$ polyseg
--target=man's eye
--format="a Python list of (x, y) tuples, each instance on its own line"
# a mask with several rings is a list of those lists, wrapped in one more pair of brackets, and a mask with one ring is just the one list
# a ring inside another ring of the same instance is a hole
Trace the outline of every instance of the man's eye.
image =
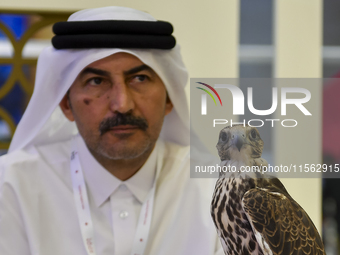
[(96, 86), (96, 85), (100, 85), (103, 81), (103, 79), (101, 78), (95, 77), (97, 78), (93, 78), (88, 81), (88, 84)]
[(148, 78), (148, 76), (144, 75), (136, 75), (133, 79), (134, 81), (141, 82), (146, 81)]

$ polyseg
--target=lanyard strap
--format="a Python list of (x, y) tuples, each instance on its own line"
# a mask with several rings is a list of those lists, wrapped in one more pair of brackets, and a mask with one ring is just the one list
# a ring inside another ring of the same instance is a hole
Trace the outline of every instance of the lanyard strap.
[[(70, 166), (74, 198), (83, 241), (88, 255), (96, 255), (94, 237), (94, 228), (91, 215), (86, 187), (82, 168), (80, 163), (79, 156), (76, 144), (76, 138), (72, 138), (72, 148)], [(162, 151), (157, 151), (156, 176), (152, 188), (149, 192), (145, 201), (143, 204), (139, 217), (136, 233), (134, 239), (131, 255), (143, 255), (147, 242), (151, 224), (156, 184), (160, 171)], [(153, 149), (162, 150), (164, 146), (154, 146), (156, 147)]]

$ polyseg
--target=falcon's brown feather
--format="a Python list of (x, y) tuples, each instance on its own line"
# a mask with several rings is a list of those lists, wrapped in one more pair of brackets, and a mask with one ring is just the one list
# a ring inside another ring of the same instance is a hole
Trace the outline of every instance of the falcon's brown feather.
[[(242, 206), (253, 228), (262, 235), (263, 239), (269, 246), (273, 254), (290, 254), (294, 255), (303, 254), (324, 254), (323, 245), (320, 237), (312, 221), (302, 207), (291, 198), (285, 190), (278, 189), (271, 185), (267, 188), (258, 183), (257, 188), (249, 190), (244, 194), (242, 201)], [(277, 178), (276, 181), (280, 182)]]

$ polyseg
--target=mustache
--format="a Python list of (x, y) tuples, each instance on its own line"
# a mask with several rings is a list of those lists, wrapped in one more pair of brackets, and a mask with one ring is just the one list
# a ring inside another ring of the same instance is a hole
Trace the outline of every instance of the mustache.
[(100, 135), (102, 135), (106, 132), (112, 129), (113, 127), (123, 125), (130, 125), (135, 126), (144, 131), (148, 128), (148, 124), (146, 119), (141, 117), (137, 117), (130, 114), (126, 114), (118, 113), (117, 114), (116, 116), (105, 119), (100, 123), (99, 127)]

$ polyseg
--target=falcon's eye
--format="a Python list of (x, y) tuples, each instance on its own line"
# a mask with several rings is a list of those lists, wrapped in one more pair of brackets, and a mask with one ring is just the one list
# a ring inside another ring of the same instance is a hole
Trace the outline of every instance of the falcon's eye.
[(254, 128), (253, 130), (252, 128), (251, 132), (251, 136), (254, 140), (257, 136), (257, 134)]
[(224, 142), (226, 142), (228, 139), (228, 135), (224, 132), (223, 131), (220, 135), (220, 140)]

